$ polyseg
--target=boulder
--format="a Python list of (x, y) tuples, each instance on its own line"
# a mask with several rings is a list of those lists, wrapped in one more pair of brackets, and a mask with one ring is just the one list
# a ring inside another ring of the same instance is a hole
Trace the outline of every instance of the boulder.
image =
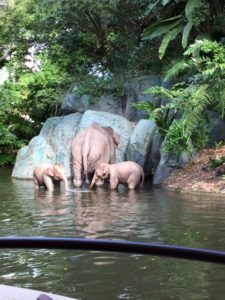
[(128, 119), (132, 121), (137, 121), (141, 119), (145, 118), (148, 116), (147, 112), (140, 110), (139, 110), (132, 106), (134, 103), (145, 102), (154, 102), (156, 101), (156, 97), (152, 94), (145, 94), (144, 92), (148, 89), (154, 86), (161, 86), (161, 77), (157, 75), (153, 74), (148, 74), (150, 75), (146, 75), (135, 78), (131, 80), (130, 80), (124, 84), (124, 94), (121, 101), (122, 105), (122, 109), (124, 116)]
[(132, 160), (138, 162), (144, 169), (146, 175), (151, 175), (153, 163), (152, 162), (152, 153), (151, 149), (154, 149), (153, 142), (157, 127), (153, 121), (147, 120), (140, 120), (137, 124), (131, 122), (125, 118), (116, 114), (101, 111), (87, 110), (83, 115), (80, 113), (75, 113), (62, 117), (55, 117), (47, 119), (39, 135), (33, 138), (28, 145), (22, 148), (18, 153), (15, 165), (12, 174), (12, 178), (31, 179), (34, 167), (42, 164), (63, 163), (65, 166), (68, 178), (72, 176), (71, 167), (71, 143), (74, 136), (81, 130), (87, 127), (94, 122), (95, 122), (103, 126), (110, 126), (120, 135), (120, 142), (116, 151), (116, 158), (117, 162)]
[(67, 94), (62, 102), (61, 111), (64, 114), (68, 114), (76, 112), (85, 113), (85, 111), (89, 109), (92, 110), (109, 112), (114, 113), (120, 115), (122, 115), (122, 111), (121, 106), (120, 99), (111, 94), (105, 94), (99, 97), (92, 97), (94, 96), (88, 94), (84, 94), (80, 96), (73, 94)]
[(70, 149), (71, 141), (76, 132), (78, 125), (82, 115), (79, 113), (75, 113), (67, 116), (61, 117), (54, 117), (47, 119), (39, 135), (33, 138), (28, 145), (19, 150), (13, 170), (12, 177), (15, 178), (31, 179), (34, 167), (41, 164), (64, 163), (66, 170), (68, 178), (71, 176), (70, 159), (71, 152)]
[(150, 156), (152, 145), (153, 138), (157, 128), (156, 124), (153, 121), (149, 120), (141, 119), (137, 124), (132, 133), (130, 137), (129, 145), (127, 151), (127, 160), (131, 160), (136, 162), (140, 164), (143, 168), (146, 176), (152, 175), (152, 163), (150, 160)]
[(208, 136), (209, 136), (209, 140), (207, 144), (207, 147), (215, 147), (216, 143), (223, 142), (224, 144), (225, 138), (225, 122), (217, 112), (209, 111), (207, 113), (207, 123), (206, 127)]
[(103, 111), (113, 113), (118, 115), (122, 115), (129, 120), (136, 122), (142, 119), (147, 117), (148, 115), (145, 111), (139, 110), (132, 106), (132, 104), (142, 102), (155, 102), (157, 97), (152, 94), (145, 94), (144, 92), (148, 89), (154, 86), (160, 86), (169, 87), (171, 84), (171, 82), (164, 82), (161, 76), (156, 74), (151, 73), (146, 75), (137, 77), (130, 80), (124, 83), (123, 88), (123, 96), (116, 96), (113, 94), (104, 94), (98, 98), (88, 94), (78, 95), (75, 91), (73, 95), (72, 93), (66, 95), (61, 106), (61, 110), (63, 114), (68, 114), (76, 112), (84, 113), (87, 109), (99, 111)]
[(153, 182), (154, 185), (162, 185), (165, 180), (171, 175), (174, 170), (179, 169), (186, 165), (191, 159), (191, 157), (185, 153), (184, 152), (180, 155), (176, 155), (175, 153), (168, 153), (163, 151), (163, 147), (165, 144), (165, 139), (161, 146), (160, 155), (160, 161), (156, 169), (156, 171), (154, 175)]
[(150, 156), (150, 160), (153, 172), (154, 173), (160, 161), (161, 153), (160, 154), (160, 149), (164, 139), (164, 135), (163, 137), (157, 130), (153, 136), (152, 145)]

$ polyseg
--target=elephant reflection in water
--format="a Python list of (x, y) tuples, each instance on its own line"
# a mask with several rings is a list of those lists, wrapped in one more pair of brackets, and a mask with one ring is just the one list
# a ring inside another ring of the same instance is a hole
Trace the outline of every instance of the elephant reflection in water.
[[(73, 201), (71, 198), (69, 193), (63, 193), (63, 194), (58, 191), (59, 192), (50, 193), (46, 193), (45, 191), (38, 189), (40, 190), (35, 190), (35, 194), (34, 196), (35, 198), (36, 208), (38, 211), (38, 215), (43, 217), (54, 216), (64, 216), (64, 220), (66, 220), (69, 215), (71, 211), (71, 206), (73, 206)], [(56, 221), (57, 219), (58, 218), (53, 219)]]
[(123, 224), (127, 221), (128, 214), (136, 223), (140, 210), (141, 210), (140, 193), (134, 190), (126, 191), (123, 193), (119, 193), (118, 191), (114, 191), (108, 192), (102, 188), (99, 188), (94, 191), (87, 193), (75, 193), (74, 196), (76, 205), (75, 210), (75, 221), (74, 219), (76, 229), (81, 232), (84, 237), (89, 238), (103, 237), (105, 236), (109, 237), (113, 229), (117, 226), (121, 228), (118, 230), (127, 232), (128, 228)]

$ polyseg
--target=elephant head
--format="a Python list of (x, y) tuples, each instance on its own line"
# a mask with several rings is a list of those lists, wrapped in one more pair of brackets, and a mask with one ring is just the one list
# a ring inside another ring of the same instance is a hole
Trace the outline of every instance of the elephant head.
[(37, 183), (36, 186), (41, 185), (44, 183), (48, 190), (52, 190), (54, 189), (53, 185), (57, 182), (63, 181), (65, 185), (65, 190), (68, 190), (68, 185), (65, 168), (63, 164), (58, 163), (51, 166), (48, 166), (46, 169), (42, 167), (37, 167), (34, 172), (34, 177), (36, 178), (35, 182)]
[(97, 183), (100, 181), (102, 181), (107, 178), (109, 177), (110, 165), (105, 163), (101, 163), (96, 169), (91, 183), (90, 185), (90, 189)]

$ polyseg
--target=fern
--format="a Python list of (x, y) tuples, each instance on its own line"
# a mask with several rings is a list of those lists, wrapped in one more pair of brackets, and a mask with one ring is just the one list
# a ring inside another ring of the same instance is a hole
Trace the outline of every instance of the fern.
[(187, 72), (191, 69), (192, 69), (192, 66), (189, 61), (183, 60), (179, 61), (176, 61), (172, 62), (171, 66), (164, 71), (165, 73), (165, 79), (166, 81), (177, 77), (179, 75), (183, 74)]
[(198, 125), (198, 124), (202, 123), (203, 118), (203, 114), (211, 103), (211, 99), (209, 96), (208, 88), (210, 88), (206, 85), (201, 85), (192, 91), (192, 95), (190, 100), (189, 103), (189, 108), (185, 110), (183, 117), (186, 121), (187, 131), (192, 132)]
[(223, 119), (225, 115), (225, 47), (219, 43), (206, 40), (197, 40), (194, 44), (190, 45), (184, 54), (184, 59), (181, 61), (176, 61), (166, 72), (166, 79), (174, 78), (183, 73), (189, 75), (187, 82), (183, 82), (176, 84), (169, 90), (162, 87), (154, 87), (145, 91), (145, 93), (152, 93), (161, 98), (162, 96), (168, 98), (166, 106), (153, 107), (140, 105), (140, 109), (148, 109), (149, 117), (154, 119), (162, 132), (166, 137), (166, 145), (164, 150), (180, 152), (185, 151), (190, 152), (196, 150), (202, 149), (205, 145), (208, 139), (206, 128), (206, 110), (211, 109), (220, 113)]

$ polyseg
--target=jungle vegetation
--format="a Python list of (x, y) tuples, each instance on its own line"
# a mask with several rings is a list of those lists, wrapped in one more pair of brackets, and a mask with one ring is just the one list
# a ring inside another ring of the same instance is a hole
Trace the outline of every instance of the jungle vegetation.
[(168, 90), (159, 87), (155, 87), (147, 91), (168, 98), (167, 105), (155, 107), (148, 103), (140, 103), (138, 108), (148, 110), (150, 118), (154, 119), (167, 139), (167, 152), (175, 149), (179, 152), (184, 150), (189, 152), (204, 147), (207, 137), (205, 130), (205, 116), (208, 108), (218, 111), (223, 119), (225, 108), (225, 17), (225, 3), (221, 0), (129, 0), (106, 0), (102, 1), (92, 0), (0, 0), (0, 70), (8, 73), (8, 79), (0, 84), (0, 165), (13, 164), (17, 150), (38, 133), (47, 117), (60, 115), (60, 104), (64, 95), (76, 85), (78, 92), (99, 95), (107, 90), (116, 93), (121, 93), (121, 82), (152, 70), (164, 74), (166, 79), (175, 78), (186, 78)]

